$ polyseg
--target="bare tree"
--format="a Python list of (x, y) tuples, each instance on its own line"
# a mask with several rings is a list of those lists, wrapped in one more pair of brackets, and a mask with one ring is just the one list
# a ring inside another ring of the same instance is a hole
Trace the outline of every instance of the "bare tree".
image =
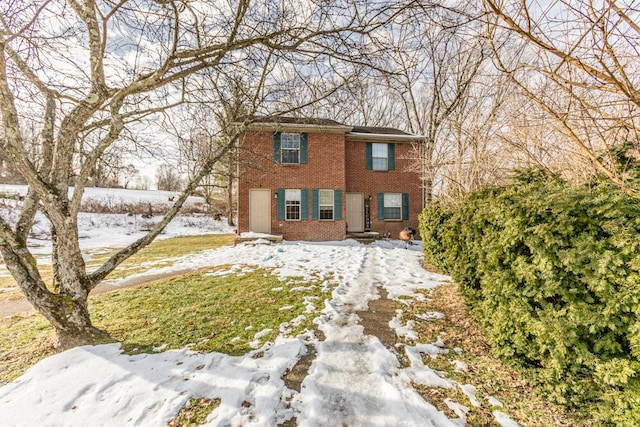
[(183, 186), (183, 181), (175, 166), (165, 163), (159, 166), (156, 177), (157, 181), (157, 186), (158, 190), (165, 191), (173, 191), (171, 192), (181, 191)]
[(638, 188), (629, 188), (622, 174), (608, 157), (599, 155), (627, 142), (639, 145), (638, 130), (640, 91), (638, 84), (640, 27), (638, 10), (632, 5), (611, 0), (603, 2), (561, 0), (533, 7), (524, 2), (504, 2), (493, 0), (483, 0), (487, 13), (487, 34), (495, 54), (496, 64), (518, 89), (553, 121), (556, 132), (589, 162), (595, 172), (602, 174), (630, 194), (638, 193)]
[[(17, 0), (0, 3), (0, 111), (2, 123), (0, 150), (28, 184), (29, 188), (17, 220), (0, 219), (0, 251), (9, 270), (29, 300), (56, 329), (59, 343), (64, 346), (93, 342), (105, 334), (92, 325), (87, 307), (88, 293), (122, 262), (152, 241), (177, 213), (189, 195), (233, 145), (242, 125), (218, 149), (192, 178), (167, 214), (148, 234), (120, 251), (91, 273), (87, 272), (78, 239), (77, 217), (84, 190), (95, 167), (105, 152), (129, 130), (142, 126), (162, 127), (161, 114), (209, 95), (208, 102), (217, 102), (214, 92), (204, 94), (198, 91), (198, 83), (206, 76), (230, 69), (256, 55), (277, 55), (282, 59), (276, 72), (293, 68), (303, 73), (304, 67), (297, 64), (331, 56), (337, 60), (358, 60), (367, 54), (367, 34), (383, 25), (403, 5), (396, 2), (339, 1), (335, 2), (250, 2), (246, 0), (209, 4), (205, 2), (109, 0)], [(50, 221), (52, 230), (52, 258), (55, 286), (47, 286), (27, 245), (27, 239), (37, 209), (42, 209)], [(35, 128), (38, 162), (34, 162), (27, 138), (27, 129)], [(74, 176), (74, 191), (69, 195), (69, 179)]]
[(139, 175), (139, 171), (137, 167), (132, 164), (128, 164), (123, 167), (121, 171), (120, 176), (122, 183), (123, 188), (127, 189), (130, 187), (131, 181), (135, 179)]
[[(420, 171), (423, 181), (423, 204), (428, 204), (432, 199), (434, 181), (440, 164), (445, 163), (438, 151), (450, 138), (445, 133), (447, 121), (452, 119), (459, 109), (465, 106), (472, 84), (478, 75), (486, 58), (483, 41), (475, 36), (478, 23), (472, 16), (473, 11), (460, 11), (434, 6), (425, 6), (412, 10), (410, 16), (397, 19), (379, 43), (390, 43), (392, 49), (387, 58), (387, 72), (383, 74), (390, 98), (401, 107), (401, 113), (396, 115), (394, 124), (413, 133), (425, 136), (423, 142), (415, 147), (416, 166)], [(398, 125), (398, 120), (405, 123)]]

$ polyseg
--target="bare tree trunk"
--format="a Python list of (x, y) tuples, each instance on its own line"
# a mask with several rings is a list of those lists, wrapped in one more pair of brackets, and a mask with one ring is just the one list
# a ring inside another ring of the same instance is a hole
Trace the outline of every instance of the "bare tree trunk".
[(235, 225), (235, 211), (234, 207), (233, 186), (233, 181), (230, 180), (227, 189), (226, 188), (227, 194), (227, 223), (230, 227)]
[(23, 291), (29, 302), (46, 318), (55, 329), (57, 337), (57, 345), (63, 348), (68, 348), (83, 344), (88, 344), (108, 341), (109, 337), (107, 333), (94, 327), (90, 319), (87, 302), (88, 292), (74, 292), (69, 289), (87, 288), (86, 283), (73, 283), (56, 293), (50, 291), (40, 277), (34, 273), (35, 259), (18, 253), (6, 244), (0, 246), (0, 252), (10, 272)]

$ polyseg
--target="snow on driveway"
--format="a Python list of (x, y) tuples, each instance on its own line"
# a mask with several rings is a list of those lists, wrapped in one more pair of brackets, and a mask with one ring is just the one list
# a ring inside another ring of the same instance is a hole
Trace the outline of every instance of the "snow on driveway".
[[(185, 349), (130, 356), (121, 353), (119, 344), (79, 347), (43, 360), (13, 382), (0, 388), (0, 426), (117, 425), (156, 426), (167, 424), (191, 397), (219, 398), (222, 404), (208, 416), (208, 426), (273, 426), (295, 417), (299, 426), (435, 426), (464, 425), (464, 405), (452, 402), (461, 418), (451, 420), (419, 396), (411, 386), (411, 381), (434, 386), (455, 387), (460, 385), (438, 375), (422, 362), (422, 354), (436, 355), (444, 351), (442, 342), (405, 347), (412, 366), (401, 368), (394, 349), (388, 349), (374, 336), (366, 335), (355, 311), (366, 309), (368, 302), (379, 297), (377, 287), (383, 287), (391, 297), (417, 298), (416, 290), (434, 288), (448, 278), (430, 273), (421, 268), (421, 252), (401, 249), (398, 242), (386, 242), (376, 246), (364, 246), (352, 241), (321, 244), (297, 243), (278, 245), (241, 245), (223, 248), (185, 257), (172, 266), (175, 270), (228, 264), (232, 266), (228, 272), (257, 267), (275, 268), (274, 273), (283, 278), (298, 276), (313, 277), (338, 282), (329, 300), (325, 300), (322, 315), (314, 320), (326, 338), (320, 342), (312, 333), (296, 338), (278, 337), (275, 341), (245, 355), (234, 357), (218, 353), (200, 354)], [(285, 387), (282, 377), (307, 351), (305, 341), (316, 346), (317, 354), (299, 393)], [(398, 317), (394, 322), (409, 331), (412, 325), (404, 325)], [(157, 274), (165, 269), (151, 270), (145, 274)], [(500, 414), (500, 419), (509, 421), (505, 414)]]

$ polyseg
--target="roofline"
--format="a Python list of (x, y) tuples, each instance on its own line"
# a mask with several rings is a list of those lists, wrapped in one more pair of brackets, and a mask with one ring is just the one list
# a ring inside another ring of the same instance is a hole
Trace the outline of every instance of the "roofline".
[(269, 122), (253, 122), (246, 126), (246, 130), (287, 131), (331, 131), (334, 133), (349, 133), (353, 128), (352, 126), (342, 125), (314, 124), (291, 123)]
[(427, 138), (421, 135), (393, 134), (384, 134), (364, 133), (348, 132), (345, 136), (346, 140), (353, 141), (383, 141), (404, 142), (408, 143), (411, 142), (417, 142), (422, 141)]

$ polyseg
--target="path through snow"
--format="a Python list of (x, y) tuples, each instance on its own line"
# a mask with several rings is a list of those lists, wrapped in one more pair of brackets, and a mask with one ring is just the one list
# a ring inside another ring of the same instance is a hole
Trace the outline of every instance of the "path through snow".
[[(372, 247), (365, 250), (359, 276), (342, 284), (334, 291), (334, 298), (325, 309), (325, 315), (319, 319), (319, 328), (327, 339), (317, 344), (317, 356), (311, 367), (311, 374), (304, 380), (300, 397), (300, 414), (298, 418), (298, 426), (358, 425), (383, 426), (389, 425), (424, 426), (442, 426), (455, 425), (433, 406), (425, 402), (410, 386), (408, 377), (401, 372), (397, 356), (382, 344), (376, 336), (366, 335), (355, 312), (365, 310), (370, 300), (379, 297), (377, 287), (396, 288), (404, 286), (396, 280), (406, 280), (406, 275), (399, 273), (413, 270), (402, 257), (395, 260), (399, 263), (388, 263), (382, 248)], [(422, 283), (428, 287), (436, 284)]]

